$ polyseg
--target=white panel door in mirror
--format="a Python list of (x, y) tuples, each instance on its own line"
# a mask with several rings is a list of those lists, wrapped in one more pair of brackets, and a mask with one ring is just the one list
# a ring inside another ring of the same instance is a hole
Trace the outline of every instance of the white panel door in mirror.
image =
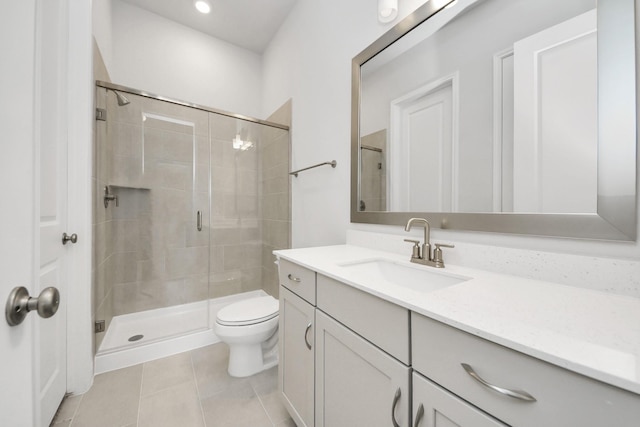
[(596, 33), (596, 11), (592, 10), (514, 43), (513, 186), (513, 211), (518, 212), (557, 213), (597, 213), (597, 56)]

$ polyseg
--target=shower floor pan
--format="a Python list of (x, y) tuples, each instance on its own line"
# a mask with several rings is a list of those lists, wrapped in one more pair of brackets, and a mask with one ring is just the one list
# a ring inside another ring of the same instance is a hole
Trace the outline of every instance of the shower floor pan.
[[(95, 358), (95, 374), (106, 372), (169, 356), (219, 342), (221, 341), (214, 333), (213, 327), (218, 311), (226, 305), (249, 298), (268, 295), (263, 291), (257, 290), (228, 296), (205, 301), (117, 316), (113, 318)], [(198, 329), (194, 329), (194, 325), (203, 325)]]

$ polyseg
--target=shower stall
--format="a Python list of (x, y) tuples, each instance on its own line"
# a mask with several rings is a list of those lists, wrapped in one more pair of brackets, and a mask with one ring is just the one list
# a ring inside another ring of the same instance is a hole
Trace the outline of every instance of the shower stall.
[(272, 250), (290, 247), (289, 133), (287, 126), (176, 101), (109, 83), (97, 82), (94, 164), (94, 247), (93, 278), (96, 366), (97, 373), (216, 342), (212, 328), (217, 310), (230, 302), (266, 293), (278, 296), (277, 272)]

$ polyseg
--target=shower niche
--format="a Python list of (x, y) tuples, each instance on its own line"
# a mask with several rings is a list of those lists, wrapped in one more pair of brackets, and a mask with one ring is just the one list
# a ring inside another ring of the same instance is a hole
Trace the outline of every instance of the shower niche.
[(95, 333), (96, 372), (111, 370), (130, 350), (140, 354), (143, 347), (175, 347), (179, 343), (193, 347), (207, 344), (216, 337), (211, 330), (218, 309), (225, 304), (248, 296), (266, 292), (277, 297), (277, 273), (272, 250), (290, 247), (289, 156), (289, 134), (287, 126), (150, 96), (136, 90), (98, 81), (96, 88), (96, 106), (106, 112), (96, 122), (94, 160), (94, 321), (105, 320), (106, 332)]

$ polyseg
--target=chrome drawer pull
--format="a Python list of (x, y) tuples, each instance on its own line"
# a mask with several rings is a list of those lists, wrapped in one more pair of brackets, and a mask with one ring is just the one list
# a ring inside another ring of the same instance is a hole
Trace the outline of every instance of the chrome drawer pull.
[(489, 383), (483, 379), (475, 372), (471, 366), (465, 363), (461, 363), (461, 365), (470, 376), (477, 381), (486, 387), (499, 393), (510, 397), (522, 400), (531, 402), (535, 402), (536, 400), (533, 396), (528, 393), (524, 391), (518, 390), (512, 390), (500, 387)]
[(306, 328), (304, 336), (305, 343), (308, 349), (311, 349), (312, 347), (312, 346), (308, 339), (308, 334), (312, 326), (312, 323), (309, 323)]
[(293, 274), (288, 274), (289, 281), (290, 280), (294, 282), (298, 282), (297, 283), (301, 282), (301, 279), (292, 275)]
[(393, 425), (393, 427), (399, 427), (399, 425), (396, 420), (395, 417), (395, 410), (399, 400), (401, 396), (401, 390), (402, 389), (398, 388), (395, 394), (392, 405), (392, 410), (391, 417)]
[(421, 422), (422, 418), (424, 415), (424, 408), (423, 404), (420, 404), (417, 412), (416, 415), (414, 426), (414, 427), (418, 427), (420, 422)]

